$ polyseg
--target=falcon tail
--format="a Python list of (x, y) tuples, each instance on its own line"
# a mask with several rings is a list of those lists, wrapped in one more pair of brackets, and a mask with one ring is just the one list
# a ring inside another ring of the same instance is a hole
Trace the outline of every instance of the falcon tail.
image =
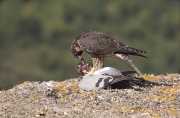
[(147, 53), (147, 52), (142, 50), (130, 47), (124, 47), (120, 49), (113, 53), (118, 54), (127, 54), (136, 56), (140, 56), (143, 57), (148, 58), (148, 57), (141, 54), (142, 53)]

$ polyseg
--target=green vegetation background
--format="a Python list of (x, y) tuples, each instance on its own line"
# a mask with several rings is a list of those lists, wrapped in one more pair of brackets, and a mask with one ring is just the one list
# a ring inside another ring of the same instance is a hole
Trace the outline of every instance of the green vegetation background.
[[(149, 57), (148, 59), (131, 56), (138, 68), (144, 73), (152, 73), (156, 74), (171, 73), (178, 73), (180, 70), (180, 31), (179, 27), (180, 17), (180, 2), (175, 0), (98, 0), (21, 0), (0, 0), (0, 85), (1, 89), (7, 89), (12, 87), (25, 81), (48, 81), (50, 80), (61, 81), (69, 77), (77, 77), (76, 68), (76, 64), (80, 61), (71, 54), (70, 47), (72, 41), (76, 35), (78, 33), (82, 30), (88, 29), (95, 30), (108, 34), (130, 46), (145, 50), (149, 53), (145, 55)], [(131, 68), (121, 60), (108, 58), (105, 61), (105, 66), (113, 66), (121, 70), (131, 70)], [(86, 54), (85, 58), (88, 63), (92, 65), (91, 57)]]

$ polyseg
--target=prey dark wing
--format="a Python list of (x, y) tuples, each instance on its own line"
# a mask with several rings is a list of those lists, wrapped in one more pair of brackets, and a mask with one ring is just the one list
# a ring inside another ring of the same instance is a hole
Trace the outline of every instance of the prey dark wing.
[(122, 75), (118, 76), (116, 75), (111, 77), (113, 77), (113, 81), (109, 84), (113, 84), (121, 81), (128, 80), (142, 81), (141, 80), (141, 79), (136, 78), (131, 75), (128, 75), (124, 76)]
[(137, 73), (136, 71), (121, 71), (121, 74), (125, 76), (126, 75), (131, 75)]
[(95, 54), (100, 55), (111, 54), (119, 48), (117, 47), (122, 47), (126, 46), (125, 44), (121, 43), (115, 39), (103, 33), (97, 32), (91, 32), (89, 33), (85, 33), (87, 34), (83, 36), (77, 41), (79, 45), (84, 51)]
[[(130, 75), (125, 76), (121, 75), (116, 75), (114, 76), (108, 76), (103, 78), (99, 78), (102, 80), (100, 81), (104, 81), (103, 84), (104, 82), (103, 87), (104, 88), (105, 88), (110, 85), (114, 84), (121, 81), (128, 80), (132, 80), (141, 81), (141, 80), (134, 77)], [(97, 81), (96, 85), (98, 83)]]
[(136, 71), (122, 71), (121, 74), (117, 75), (113, 75), (106, 73), (105, 73), (101, 75), (107, 76), (106, 79), (110, 78), (110, 77), (114, 79), (110, 81), (109, 84), (113, 84), (121, 81), (128, 80), (137, 80), (137, 81), (141, 80), (136, 78), (132, 75), (136, 73)]

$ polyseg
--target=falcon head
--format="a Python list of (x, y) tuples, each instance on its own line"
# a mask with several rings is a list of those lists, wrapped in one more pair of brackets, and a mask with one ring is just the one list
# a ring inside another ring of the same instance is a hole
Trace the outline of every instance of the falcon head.
[(83, 52), (80, 48), (79, 44), (78, 44), (76, 39), (75, 38), (71, 45), (71, 51), (73, 55), (77, 58), (83, 59), (82, 58), (82, 56), (81, 56)]
[(79, 59), (83, 58), (81, 56), (84, 51), (80, 46), (79, 42), (77, 42), (81, 39), (86, 37), (87, 36), (89, 35), (86, 33), (91, 32), (93, 31), (87, 30), (83, 30), (85, 31), (81, 31), (80, 34), (79, 32), (73, 41), (71, 45), (71, 50), (72, 54), (77, 58), (81, 58)]

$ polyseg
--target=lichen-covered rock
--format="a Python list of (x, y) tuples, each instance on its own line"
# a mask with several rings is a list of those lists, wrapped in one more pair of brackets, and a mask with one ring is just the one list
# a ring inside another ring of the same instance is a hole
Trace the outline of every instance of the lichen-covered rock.
[(150, 117), (159, 118), (180, 117), (180, 74), (172, 74), (160, 75), (156, 76), (152, 74), (150, 75), (144, 75), (144, 79), (147, 80), (140, 83), (136, 83), (131, 81), (123, 81), (117, 84), (122, 88), (117, 89), (92, 91), (88, 92), (79, 89), (78, 84), (78, 79), (76, 78), (67, 80), (60, 82), (51, 81), (47, 82), (29, 82), (27, 81), (10, 89), (6, 91), (0, 91), (0, 118), (7, 118), (11, 117), (16, 118), (25, 117), (23, 118), (44, 117), (50, 118), (59, 117), (64, 118), (81, 117), (90, 118), (94, 117), (111, 118), (131, 117), (138, 118), (146, 118)]

